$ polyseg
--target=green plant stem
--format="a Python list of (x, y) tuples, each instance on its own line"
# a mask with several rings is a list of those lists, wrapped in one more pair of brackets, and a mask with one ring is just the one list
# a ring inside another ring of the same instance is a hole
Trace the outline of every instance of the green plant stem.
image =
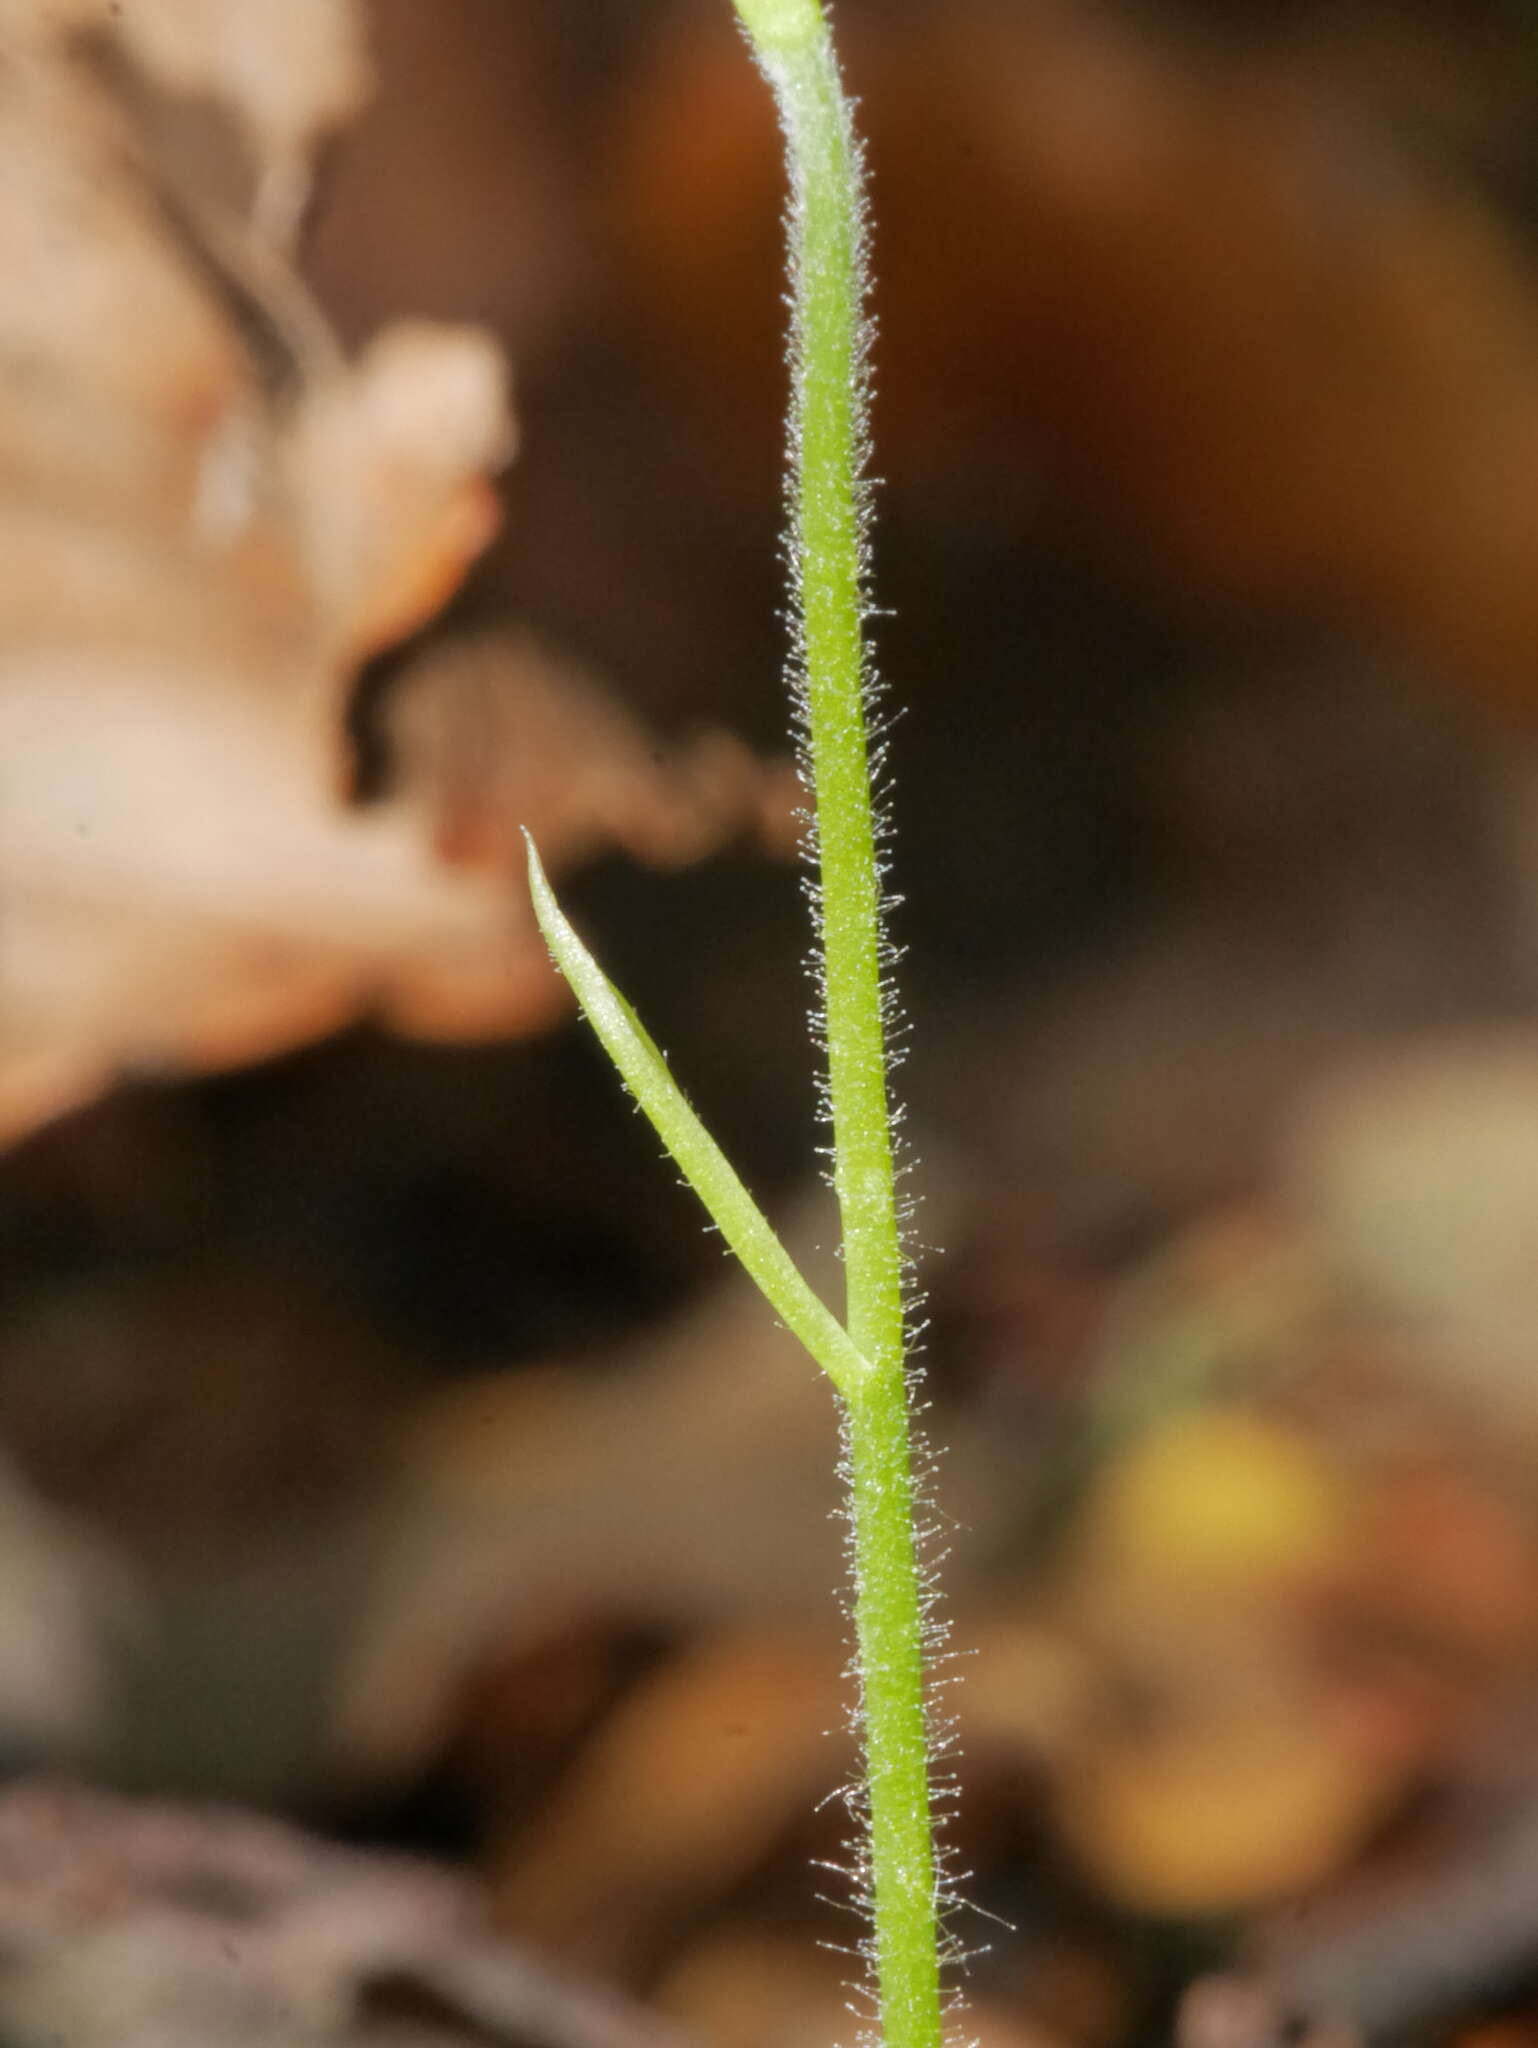
[(859, 1385), (845, 1390), (855, 1565), (854, 1610), (869, 1823), (869, 1868), (878, 1996), (887, 2048), (933, 2048), (943, 2037), (937, 1890), (924, 1673), (924, 1595), (916, 1542), (906, 1371), (903, 1257), (894, 1172), (879, 870), (867, 733), (862, 468), (866, 451), (862, 199), (856, 144), (827, 26), (816, 0), (737, 0), (780, 111), (791, 177), (793, 554), (799, 610), (807, 749), (815, 798), (829, 1102), (846, 1274), (846, 1328), (870, 1369)]
[(904, 1345), (902, 1271), (888, 1102), (879, 881), (866, 724), (861, 466), (864, 452), (861, 239), (857, 174), (847, 112), (825, 30), (809, 47), (763, 61), (782, 109), (794, 182), (791, 221), (794, 292), (793, 519), (807, 748), (815, 800), (829, 1106), (834, 1130), (834, 1180), (842, 1220), (850, 1335), (877, 1368), (901, 1361)]
[(873, 1925), (872, 1956), (885, 2048), (939, 2048), (944, 2034), (925, 1670), (925, 1593), (917, 1547), (907, 1379), (903, 1252), (896, 1195), (883, 968), (882, 902), (867, 730), (862, 466), (866, 447), (862, 201), (853, 129), (819, 0), (735, 0), (779, 105), (791, 173), (793, 551), (807, 764), (814, 796), (828, 1102), (845, 1266), (845, 1321), (841, 1325), (809, 1287), (673, 1080), (660, 1053), (559, 911), (530, 845), (530, 880), (537, 914), (553, 953), (616, 1065), (734, 1251), (786, 1324), (823, 1365), (841, 1398), (850, 1478), (855, 1588), (853, 1603), (868, 1837), (865, 1879)]
[(891, 2048), (937, 2048), (944, 2034), (935, 1846), (928, 1756), (923, 1593), (915, 1550), (910, 1436), (905, 1387), (875, 1386), (845, 1404), (857, 1589), (854, 1610), (861, 1701), (874, 1969), (884, 2042)]

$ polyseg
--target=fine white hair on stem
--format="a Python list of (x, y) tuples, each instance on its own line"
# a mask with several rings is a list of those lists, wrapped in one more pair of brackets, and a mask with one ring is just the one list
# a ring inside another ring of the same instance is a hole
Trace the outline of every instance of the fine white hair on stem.
[(910, 1440), (914, 1365), (908, 1334), (907, 1208), (898, 1193), (898, 1128), (891, 1104), (897, 951), (888, 937), (890, 820), (884, 798), (890, 721), (868, 648), (871, 485), (869, 478), (870, 322), (866, 313), (869, 231), (861, 153), (819, 0), (736, 0), (780, 113), (791, 177), (786, 217), (791, 293), (787, 562), (794, 604), (790, 674), (803, 777), (812, 801), (804, 844), (814, 878), (808, 891), (816, 933), (813, 1025), (824, 1055), (819, 1107), (832, 1132), (831, 1175), (842, 1219), (847, 1330), (872, 1370), (845, 1398), (843, 1470), (848, 1490), (856, 1721), (865, 1775), (852, 1789), (851, 1892), (870, 1915), (869, 1976), (887, 2048), (938, 2048), (946, 2033), (947, 2003), (941, 1986), (942, 1916), (951, 1896), (948, 1863), (935, 1847), (933, 1765), (948, 1736), (926, 1677), (943, 1640), (925, 1495), (929, 1460)]
[(949, 1860), (935, 1849), (934, 1805), (951, 1787), (933, 1771), (952, 1734), (935, 1701), (933, 1671), (946, 1637), (936, 1603), (938, 1550), (927, 1494), (931, 1460), (912, 1430), (915, 1364), (908, 1326), (912, 1309), (891, 1095), (897, 952), (886, 935), (889, 820), (878, 798), (889, 728), (867, 649), (870, 487), (867, 476), (870, 321), (865, 317), (868, 231), (858, 145), (820, 0), (735, 0), (779, 105), (792, 180), (787, 218), (791, 281), (790, 534), (794, 717), (809, 800), (806, 835), (817, 959), (814, 1028), (824, 1055), (820, 1100), (831, 1131), (831, 1174), (840, 1214), (845, 1309), (841, 1318), (811, 1287), (684, 1096), (655, 1043), (563, 916), (530, 845), (530, 886), (542, 931), (612, 1059), (732, 1249), (785, 1323), (823, 1365), (841, 1399), (854, 1643), (855, 1713), (864, 1773), (848, 1793), (858, 1837), (849, 1847), (853, 1896), (868, 1923), (866, 1986), (884, 2048), (942, 2048), (956, 2004), (940, 1973), (960, 1950), (943, 1923), (955, 1891)]

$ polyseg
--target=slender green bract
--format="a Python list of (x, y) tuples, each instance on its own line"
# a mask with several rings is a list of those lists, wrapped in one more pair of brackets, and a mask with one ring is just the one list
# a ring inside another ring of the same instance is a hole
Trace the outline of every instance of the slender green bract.
[(701, 1195), (725, 1241), (787, 1326), (819, 1361), (841, 1392), (858, 1384), (865, 1364), (838, 1320), (812, 1290), (674, 1079), (664, 1058), (624, 998), (603, 973), (560, 910), (530, 839), (528, 843), (531, 891), (540, 925), (557, 963), (615, 1065), (687, 1179)]
[(863, 220), (857, 149), (820, 0), (735, 0), (781, 114), (791, 175), (792, 372), (792, 540), (802, 712), (814, 809), (828, 1097), (845, 1269), (845, 1315), (842, 1324), (810, 1288), (673, 1080), (661, 1055), (560, 912), (530, 845), (530, 876), (536, 911), (553, 954), (621, 1074), (736, 1254), (785, 1323), (825, 1368), (842, 1402), (849, 1465), (855, 1575), (854, 1608), (867, 1843), (861, 1876), (872, 1922), (871, 1954), (885, 2048), (938, 2048), (944, 2034), (925, 1675), (925, 1599), (916, 1541), (907, 1380), (903, 1259), (893, 1157), (880, 881), (867, 732), (863, 488), (865, 413)]

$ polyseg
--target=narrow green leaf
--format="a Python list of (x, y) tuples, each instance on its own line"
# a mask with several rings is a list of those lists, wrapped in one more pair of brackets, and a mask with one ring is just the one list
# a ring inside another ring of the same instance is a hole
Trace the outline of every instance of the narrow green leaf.
[(834, 1315), (814, 1292), (673, 1077), (665, 1059), (628, 1002), (606, 976), (560, 909), (529, 834), (525, 832), (531, 895), (539, 925), (556, 964), (619, 1073), (731, 1249), (785, 1325), (798, 1338), (840, 1392), (849, 1396), (868, 1375), (868, 1365)]

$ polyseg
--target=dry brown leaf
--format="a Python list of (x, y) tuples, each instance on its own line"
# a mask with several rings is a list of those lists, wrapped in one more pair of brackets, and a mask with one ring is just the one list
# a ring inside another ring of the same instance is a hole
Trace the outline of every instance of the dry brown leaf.
[[(406, 712), (390, 800), (345, 806), (348, 701), (360, 664), (431, 618), (490, 536), (499, 515), (489, 476), (513, 448), (503, 360), (485, 333), (403, 322), (387, 328), (351, 364), (341, 357), (270, 228), (208, 199), (183, 156), (158, 150), (168, 94), (208, 98), (279, 163), (353, 107), (364, 76), (357, 9), (334, 0), (257, 11), (208, 0), (122, 9), (81, 4), (18, 13), (0, 118), (0, 264), (28, 284), (0, 308), (0, 755), (8, 778), (0, 825), (0, 1141), (100, 1087), (119, 1069), (225, 1066), (275, 1052), (367, 1013), (432, 1034), (532, 1029), (563, 1001), (509, 860), (510, 829), (528, 824), (554, 861), (616, 839), (649, 857), (686, 858), (752, 819), (769, 799), (745, 756), (725, 742), (658, 766), (634, 728), (587, 687), (559, 714), (563, 683), (515, 655), (520, 686), (497, 697), (496, 756), (478, 755), (467, 795), (460, 764), (489, 742), (458, 685), (424, 685)], [(121, 90), (124, 66), (150, 73), (162, 98)]]
[(740, 741), (716, 729), (664, 750), (635, 715), (574, 663), (556, 657), (526, 638), (492, 633), (458, 639), (404, 672), (387, 711), (388, 736), (411, 800), (425, 809), (440, 857), (448, 863), (510, 867), (521, 857), (521, 824), (536, 820), (543, 856), (565, 864), (614, 844), (654, 867), (685, 865), (744, 831), (778, 851), (792, 851), (801, 790), (789, 763), (765, 768)]
[(790, 1822), (833, 1788), (849, 1767), (848, 1745), (827, 1740), (845, 1725), (843, 1664), (831, 1630), (720, 1633), (660, 1670), (608, 1718), (568, 1786), (558, 1793), (530, 1837), (512, 1843), (491, 1874), (493, 1909), (499, 1924), (568, 1962), (610, 1976), (644, 1964), (689, 1915), (714, 1902), (754, 1869)]
[(1303, 1892), (1336, 1872), (1403, 1795), (1397, 1760), (1375, 1754), (1321, 1712), (1322, 1701), (1278, 1696), (1268, 1708), (1190, 1714), (1163, 1727), (1126, 1731), (1087, 1742), (1060, 1764), (1054, 1788), (1058, 1817), (1068, 1840), (1106, 1893), (1135, 1911), (1180, 1916), (1234, 1913)]
[(311, 158), (318, 143), (360, 110), (372, 81), (362, 14), (355, 0), (273, 0), (256, 11), (235, 0), (154, 0), (154, 5), (122, 4), (122, 0), (60, 0), (44, 8), (27, 0), (4, 0), (0, 7), (0, 39), (44, 51), (88, 44), (135, 70), (158, 92), (225, 110), (236, 126), (247, 169), (253, 229), (281, 246), (290, 242), (309, 198)]

